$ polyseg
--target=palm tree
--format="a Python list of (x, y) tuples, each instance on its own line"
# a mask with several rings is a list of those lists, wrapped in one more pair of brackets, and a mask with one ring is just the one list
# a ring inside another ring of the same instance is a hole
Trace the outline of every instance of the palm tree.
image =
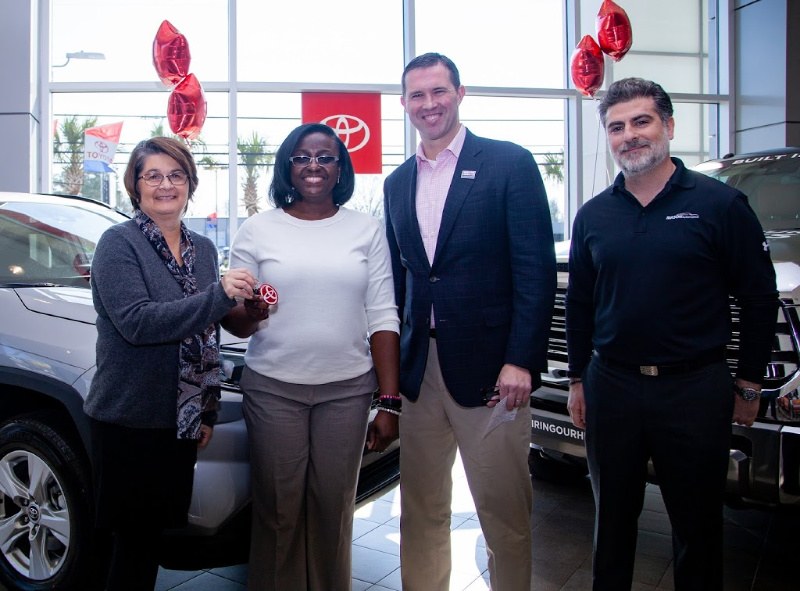
[(84, 157), (84, 134), (86, 129), (96, 126), (97, 117), (88, 118), (80, 122), (77, 116), (70, 116), (65, 119), (55, 131), (54, 142), (54, 163), (65, 165), (61, 175), (61, 179), (55, 181), (63, 186), (63, 192), (67, 194), (76, 195), (80, 193), (84, 183), (83, 161)]
[(545, 179), (558, 183), (563, 183), (564, 179), (563, 170), (564, 163), (563, 150), (556, 153), (550, 152), (544, 154), (544, 162), (543, 166)]
[(157, 137), (178, 137), (171, 134), (167, 134), (165, 131), (164, 123), (163, 119), (153, 124), (150, 133), (150, 138)]
[[(544, 180), (550, 181), (556, 184), (562, 184), (564, 181), (564, 154), (562, 149), (558, 152), (548, 152), (544, 154), (544, 161), (542, 165)], [(554, 223), (562, 221), (562, 215), (560, 209), (559, 202), (551, 197), (548, 201), (552, 219)]]
[(259, 212), (258, 201), (257, 182), (260, 173), (259, 167), (271, 164), (275, 155), (266, 151), (267, 144), (266, 139), (261, 137), (255, 130), (250, 137), (243, 140), (239, 139), (237, 143), (237, 148), (240, 155), (241, 161), (245, 168), (246, 177), (242, 185), (244, 192), (244, 204), (249, 217)]

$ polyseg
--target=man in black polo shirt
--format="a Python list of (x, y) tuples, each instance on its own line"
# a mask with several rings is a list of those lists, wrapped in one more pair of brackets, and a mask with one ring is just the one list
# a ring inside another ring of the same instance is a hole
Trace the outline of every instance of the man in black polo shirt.
[[(629, 77), (613, 83), (599, 105), (599, 113), (613, 158), (622, 171), (610, 187), (586, 203), (576, 215), (572, 236), (566, 309), (570, 384), (569, 411), (575, 425), (586, 430), (586, 448), (596, 507), (593, 590), (619, 590), (631, 588), (637, 537), (637, 521), (642, 508), (648, 459), (652, 459), (672, 525), (675, 590), (722, 590), (723, 501), (729, 451), (731, 421), (750, 426), (758, 413), (760, 385), (770, 354), (778, 304), (774, 271), (763, 232), (743, 193), (686, 168), (679, 159), (670, 157), (669, 145), (675, 126), (671, 99), (657, 83)], [(730, 335), (729, 295), (735, 296), (741, 309), (740, 355), (735, 382), (723, 357)]]

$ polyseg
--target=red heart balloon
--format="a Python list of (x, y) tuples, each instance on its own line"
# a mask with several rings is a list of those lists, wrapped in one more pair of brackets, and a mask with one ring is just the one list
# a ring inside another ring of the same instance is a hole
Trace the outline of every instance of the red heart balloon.
[(191, 60), (191, 56), (187, 39), (169, 21), (165, 20), (160, 25), (153, 43), (153, 63), (157, 73), (163, 84), (168, 87), (172, 87), (185, 77), (188, 73)]
[(615, 61), (620, 61), (632, 46), (632, 30), (629, 18), (625, 10), (611, 0), (604, 0), (597, 15), (596, 26), (598, 42), (601, 49)]
[(194, 74), (188, 74), (174, 89), (170, 94), (167, 111), (167, 116), (170, 127), (174, 133), (188, 140), (196, 138), (200, 133), (207, 114), (207, 106), (202, 87)]
[(604, 58), (600, 47), (590, 35), (585, 35), (578, 44), (572, 56), (570, 69), (573, 82), (578, 90), (584, 95), (593, 96), (596, 91), (602, 85), (604, 77)]

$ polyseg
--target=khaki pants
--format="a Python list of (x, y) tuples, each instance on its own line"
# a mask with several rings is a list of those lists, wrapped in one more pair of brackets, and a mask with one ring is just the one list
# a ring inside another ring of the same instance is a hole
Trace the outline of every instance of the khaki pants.
[(401, 570), (403, 591), (448, 591), (451, 566), (450, 526), (452, 487), (451, 472), (457, 449), (460, 451), (469, 486), (486, 542), (492, 591), (531, 591), (531, 525), (532, 491), (527, 459), (529, 451), (531, 418), (528, 404), (519, 409), (514, 420), (503, 423), (487, 433), (487, 427), (493, 410), (486, 407), (468, 408), (459, 406), (448, 393), (441, 375), (435, 341), (432, 339), (420, 396), (415, 403), (404, 399), (400, 427), (401, 453)]

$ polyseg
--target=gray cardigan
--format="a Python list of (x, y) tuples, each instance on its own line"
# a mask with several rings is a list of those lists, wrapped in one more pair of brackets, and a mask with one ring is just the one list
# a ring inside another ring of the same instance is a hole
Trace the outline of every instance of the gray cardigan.
[(199, 234), (190, 232), (196, 251), (195, 274), (199, 292), (185, 299), (182, 289), (134, 221), (130, 220), (111, 227), (100, 238), (92, 261), (91, 284), (94, 305), (97, 312), (97, 368), (84, 408), (86, 413), (97, 420), (138, 428), (175, 428), (179, 370), (179, 344), (183, 338), (200, 333), (208, 326), (219, 321), (235, 304), (225, 293), (218, 280), (217, 252), (212, 242)]

